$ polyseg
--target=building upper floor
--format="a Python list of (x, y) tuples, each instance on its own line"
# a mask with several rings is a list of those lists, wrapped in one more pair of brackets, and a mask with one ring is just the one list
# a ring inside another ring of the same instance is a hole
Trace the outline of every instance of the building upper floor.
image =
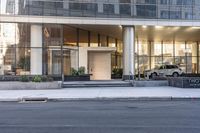
[(153, 19), (176, 20), (200, 20), (200, 0), (0, 0), (0, 14), (4, 16), (6, 15), (11, 16), (15, 15), (15, 16), (19, 15), (38, 16), (50, 16), (71, 17), (84, 17), (107, 18), (123, 18), (146, 19)]

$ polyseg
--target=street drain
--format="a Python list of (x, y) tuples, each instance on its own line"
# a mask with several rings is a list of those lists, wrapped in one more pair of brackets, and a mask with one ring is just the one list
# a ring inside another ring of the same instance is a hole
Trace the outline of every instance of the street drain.
[(21, 103), (44, 103), (48, 101), (48, 98), (22, 98), (20, 102)]

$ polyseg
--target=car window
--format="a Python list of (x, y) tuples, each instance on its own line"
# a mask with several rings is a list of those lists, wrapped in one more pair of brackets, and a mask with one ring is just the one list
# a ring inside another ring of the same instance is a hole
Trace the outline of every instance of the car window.
[(179, 67), (175, 65), (174, 68), (178, 68)]
[(165, 69), (165, 66), (162, 66), (158, 69)]
[(169, 65), (166, 65), (166, 69), (171, 69), (173, 68)]
[(171, 65), (171, 69), (175, 69), (179, 67), (175, 65)]

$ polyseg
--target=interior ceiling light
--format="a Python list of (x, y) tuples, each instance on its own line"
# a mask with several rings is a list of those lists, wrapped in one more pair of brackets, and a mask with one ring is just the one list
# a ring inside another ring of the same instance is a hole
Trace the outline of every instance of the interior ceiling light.
[(141, 26), (144, 28), (147, 28), (147, 26), (145, 25)]
[(155, 26), (156, 29), (160, 29), (164, 27), (162, 26)]
[(200, 29), (200, 27), (191, 27), (194, 29)]
[(120, 28), (122, 29), (122, 26), (120, 24), (119, 27)]

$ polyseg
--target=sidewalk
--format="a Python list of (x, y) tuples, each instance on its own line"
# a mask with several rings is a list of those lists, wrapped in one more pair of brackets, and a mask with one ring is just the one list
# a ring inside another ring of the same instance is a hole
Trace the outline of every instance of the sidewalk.
[(125, 87), (121, 88), (117, 87), (119, 88), (69, 88), (54, 90), (0, 90), (0, 101), (19, 101), (24, 98), (47, 98), (51, 100), (61, 100), (59, 101), (66, 100), (71, 100), (98, 99), (115, 99), (117, 98), (122, 99), (126, 98), (135, 99), (141, 99), (145, 100), (152, 99), (168, 99), (166, 100), (175, 99), (196, 99), (196, 98), (200, 99), (200, 89), (184, 89), (169, 87), (142, 87), (144, 88), (138, 87)]

